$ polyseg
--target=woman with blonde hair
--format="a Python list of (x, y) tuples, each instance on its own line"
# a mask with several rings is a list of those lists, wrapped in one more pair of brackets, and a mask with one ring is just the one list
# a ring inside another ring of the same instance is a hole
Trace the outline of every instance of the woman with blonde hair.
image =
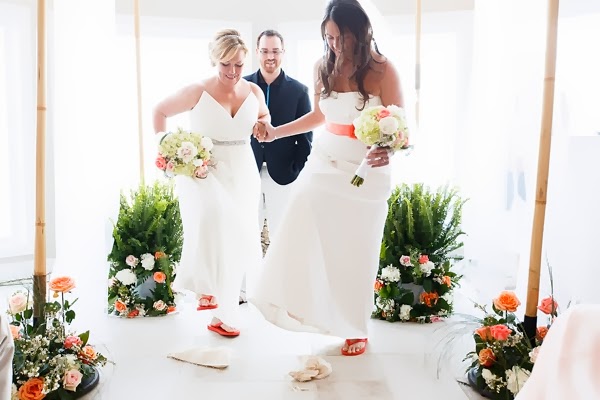
[(258, 121), (269, 122), (270, 118), (262, 90), (256, 85), (241, 79), (243, 66), (248, 50), (238, 31), (230, 29), (218, 32), (209, 46), (210, 61), (216, 69), (216, 75), (185, 87), (159, 103), (154, 109), (154, 130), (161, 138), (164, 134), (167, 118), (185, 112), (190, 112), (191, 131), (211, 138), (214, 145), (212, 154), (217, 163), (204, 180), (181, 175), (175, 176), (176, 190), (179, 198), (184, 240), (181, 262), (175, 281), (175, 287), (194, 292), (199, 299), (198, 310), (213, 310), (213, 319), (207, 328), (224, 336), (239, 336), (237, 327), (239, 292), (246, 269), (258, 264), (261, 259), (260, 239), (256, 233), (258, 229), (258, 202), (260, 190), (260, 180), (250, 143), (250, 138)]

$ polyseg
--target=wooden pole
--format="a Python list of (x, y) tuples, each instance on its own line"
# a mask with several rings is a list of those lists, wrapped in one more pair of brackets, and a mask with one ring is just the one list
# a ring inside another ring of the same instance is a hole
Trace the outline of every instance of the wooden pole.
[(138, 121), (138, 131), (139, 153), (139, 158), (140, 180), (143, 186), (144, 182), (144, 154), (143, 127), (142, 104), (142, 88), (141, 65), (140, 34), (140, 7), (139, 0), (134, 0), (134, 26), (136, 50), (136, 64), (137, 86)]
[(419, 128), (420, 120), (420, 95), (421, 73), (421, 32), (422, 4), (421, 0), (416, 0), (416, 9), (415, 32), (416, 41), (415, 50), (415, 89), (416, 93), (415, 112), (416, 127)]
[(548, 0), (547, 34), (546, 39), (545, 78), (544, 80), (543, 103), (541, 126), (535, 203), (530, 256), (526, 308), (524, 324), (527, 335), (531, 339), (535, 338), (537, 322), (537, 307), (539, 299), (539, 290), (541, 263), (541, 256), (543, 239), (549, 169), (553, 112), (557, 42), (557, 32), (559, 0)]
[(45, 38), (46, 24), (46, 13), (45, 0), (38, 0), (37, 15), (37, 62), (38, 66), (37, 81), (36, 158), (36, 206), (35, 229), (34, 258), (33, 292), (34, 308), (34, 324), (39, 326), (44, 316), (44, 307), (46, 300), (46, 248), (45, 225), (45, 146), (46, 112), (46, 42)]

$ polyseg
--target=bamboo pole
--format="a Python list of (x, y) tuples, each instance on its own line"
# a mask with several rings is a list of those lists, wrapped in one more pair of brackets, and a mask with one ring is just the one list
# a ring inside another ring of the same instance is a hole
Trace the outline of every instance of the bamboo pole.
[(140, 7), (139, 0), (134, 0), (134, 26), (136, 50), (136, 65), (137, 87), (138, 122), (139, 159), (140, 181), (144, 185), (144, 154), (143, 127), (142, 104), (142, 89), (141, 66), (140, 33)]
[(420, 120), (420, 96), (421, 74), (421, 34), (422, 4), (422, 0), (416, 0), (416, 9), (415, 32), (416, 41), (415, 46), (415, 89), (416, 93), (415, 110), (415, 118), (417, 130), (419, 128)]
[(526, 307), (524, 326), (529, 339), (535, 338), (537, 322), (537, 308), (539, 297), (539, 289), (544, 225), (547, 197), (547, 192), (551, 143), (555, 78), (557, 43), (557, 32), (559, 0), (548, 0), (545, 71), (542, 114), (536, 190), (536, 196), (532, 234)]
[(38, 0), (37, 15), (37, 62), (38, 66), (37, 79), (36, 158), (36, 206), (35, 229), (34, 256), (33, 291), (34, 311), (34, 324), (38, 325), (43, 319), (46, 299), (46, 255), (45, 218), (45, 155), (46, 103), (46, 42), (45, 38), (46, 28), (46, 13), (45, 0)]

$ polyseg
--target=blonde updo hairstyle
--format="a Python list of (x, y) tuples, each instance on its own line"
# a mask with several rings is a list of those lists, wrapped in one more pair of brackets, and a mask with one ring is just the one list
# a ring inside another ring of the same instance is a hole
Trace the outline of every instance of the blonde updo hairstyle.
[(220, 62), (228, 62), (240, 51), (244, 51), (247, 55), (248, 49), (239, 32), (234, 29), (225, 29), (216, 33), (209, 45), (209, 55), (212, 66), (216, 66)]

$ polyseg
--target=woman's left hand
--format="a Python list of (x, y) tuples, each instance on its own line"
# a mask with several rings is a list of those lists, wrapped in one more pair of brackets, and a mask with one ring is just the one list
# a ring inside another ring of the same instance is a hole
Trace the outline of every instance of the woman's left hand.
[(379, 147), (372, 150), (369, 147), (369, 152), (367, 156), (367, 163), (372, 167), (382, 167), (388, 165), (392, 154), (391, 149), (383, 147)]

